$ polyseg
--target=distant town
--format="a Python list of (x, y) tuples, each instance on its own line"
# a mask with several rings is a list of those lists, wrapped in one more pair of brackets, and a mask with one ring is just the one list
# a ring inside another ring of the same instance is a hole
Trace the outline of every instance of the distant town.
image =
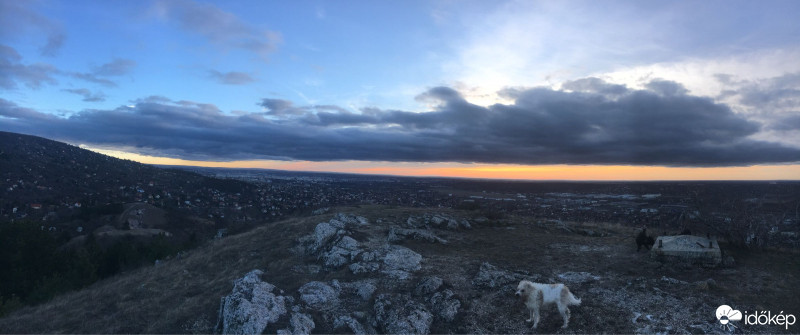
[(121, 204), (140, 203), (149, 205), (181, 218), (161, 227), (142, 218), (128, 216), (112, 225), (119, 229), (161, 228), (174, 234), (187, 235), (201, 230), (204, 235), (213, 236), (229, 230), (242, 231), (253, 225), (276, 221), (291, 215), (318, 213), (335, 206), (369, 204), (396, 206), (467, 209), (479, 211), (489, 219), (499, 219), (508, 214), (529, 217), (531, 221), (552, 220), (566, 222), (598, 222), (650, 228), (657, 233), (688, 230), (697, 234), (721, 236), (739, 244), (756, 247), (800, 248), (800, 181), (663, 182), (585, 182), (486, 180), (444, 178), (422, 178), (265, 170), (163, 166), (159, 167), (111, 158), (72, 146), (43, 139), (8, 134), (8, 145), (0, 157), (3, 168), (0, 178), (0, 221), (25, 221), (60, 235), (66, 239), (86, 234), (109, 223), (102, 215), (121, 215)]

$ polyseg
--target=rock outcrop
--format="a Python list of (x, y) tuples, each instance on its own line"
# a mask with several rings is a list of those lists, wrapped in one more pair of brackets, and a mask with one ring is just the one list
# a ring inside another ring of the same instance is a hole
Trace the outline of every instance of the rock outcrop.
[(402, 241), (408, 239), (421, 240), (433, 243), (447, 244), (446, 240), (437, 236), (433, 233), (427, 230), (419, 229), (410, 229), (404, 228), (392, 227), (389, 231), (387, 239), (390, 242), (397, 242)]
[(310, 334), (315, 327), (315, 323), (310, 315), (302, 313), (293, 313), (290, 322), (290, 329), (282, 329), (277, 332), (280, 335), (301, 335)]
[[(299, 245), (295, 250), (309, 256), (315, 257), (321, 261), (323, 267), (333, 270), (346, 266), (354, 274), (381, 273), (391, 278), (403, 280), (410, 278), (413, 272), (418, 271), (421, 267), (422, 256), (412, 250), (402, 246), (392, 245), (385, 242), (381, 245), (368, 247), (352, 237), (354, 229), (368, 225), (368, 221), (361, 217), (344, 215), (340, 213), (329, 221), (320, 223), (315, 227), (314, 232), (299, 239)], [(421, 238), (441, 243), (447, 242), (430, 233), (420, 230), (400, 229), (397, 234), (390, 232), (389, 242), (401, 240), (410, 236), (424, 236)]]
[(322, 265), (331, 269), (335, 269), (343, 266), (353, 261), (363, 250), (359, 242), (350, 236), (351, 230), (360, 226), (364, 226), (369, 223), (365, 218), (356, 216), (350, 216), (339, 213), (329, 221), (320, 223), (315, 227), (314, 232), (299, 239), (299, 246), (295, 250), (306, 255), (313, 256), (322, 261)]
[(445, 321), (449, 322), (454, 320), (461, 306), (461, 302), (455, 297), (455, 293), (451, 289), (447, 289), (440, 292), (436, 292), (429, 300), (433, 311), (436, 316), (439, 317)]
[(338, 298), (339, 294), (339, 290), (325, 283), (317, 281), (312, 281), (304, 285), (298, 290), (300, 294), (300, 300), (307, 304), (310, 307), (317, 310), (325, 310), (333, 308), (339, 303)]
[(421, 255), (405, 247), (393, 245), (388, 247), (388, 249), (383, 259), (383, 266), (382, 273), (394, 278), (401, 279), (408, 279), (411, 275), (411, 273), (420, 269), (421, 267), (420, 263), (422, 259)]
[(269, 323), (274, 323), (283, 315), (287, 313), (285, 297), (274, 294), (275, 286), (261, 280), (260, 276), (264, 273), (260, 270), (254, 270), (234, 282), (234, 287), (231, 294), (221, 299), (220, 314), (218, 326), (223, 334), (260, 334)]
[(506, 271), (498, 269), (498, 268), (484, 261), (480, 267), (479, 271), (472, 281), (472, 284), (478, 287), (485, 288), (495, 288), (512, 283), (522, 278)]
[(431, 277), (426, 277), (421, 280), (415, 288), (414, 293), (419, 296), (426, 296), (431, 294), (435, 292), (442, 286), (443, 282), (441, 278), (434, 276), (429, 276)]
[(394, 294), (382, 294), (377, 297), (374, 306), (375, 317), (382, 332), (396, 334), (429, 334), (433, 316), (423, 304), (413, 300), (406, 295)]
[(336, 318), (334, 321), (333, 325), (335, 329), (340, 330), (358, 335), (371, 333), (375, 333), (375, 331), (371, 329), (368, 331), (363, 324), (356, 319), (351, 316), (347, 315), (343, 315)]
[(471, 229), (471, 224), (465, 219), (459, 219), (443, 213), (427, 213), (421, 216), (410, 216), (406, 221), (406, 225), (413, 228), (422, 228), (429, 229), (434, 227), (437, 228), (452, 230), (465, 229)]

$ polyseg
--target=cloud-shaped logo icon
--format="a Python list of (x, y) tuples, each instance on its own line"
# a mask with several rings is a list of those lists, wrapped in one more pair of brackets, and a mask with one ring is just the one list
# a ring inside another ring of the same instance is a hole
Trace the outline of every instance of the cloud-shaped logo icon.
[(735, 310), (731, 307), (727, 305), (722, 305), (717, 308), (716, 313), (716, 317), (720, 323), (722, 327), (731, 330), (736, 327), (729, 322), (733, 321), (740, 321), (742, 318), (742, 314), (739, 310)]

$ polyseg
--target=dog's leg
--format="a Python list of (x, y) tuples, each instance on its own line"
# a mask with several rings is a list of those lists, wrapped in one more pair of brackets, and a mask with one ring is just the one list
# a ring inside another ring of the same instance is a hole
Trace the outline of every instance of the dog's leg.
[(543, 305), (543, 294), (541, 291), (537, 290), (536, 292), (535, 301), (532, 311), (533, 311), (533, 323), (534, 321), (532, 328), (536, 329), (540, 320), (540, 310)]
[(533, 321), (533, 319), (534, 313), (532, 309), (529, 309), (530, 315), (530, 317), (524, 322), (529, 323)]
[(558, 304), (559, 311), (564, 321), (562, 328), (567, 328), (568, 326), (570, 315), (570, 311), (567, 305), (565, 304)]

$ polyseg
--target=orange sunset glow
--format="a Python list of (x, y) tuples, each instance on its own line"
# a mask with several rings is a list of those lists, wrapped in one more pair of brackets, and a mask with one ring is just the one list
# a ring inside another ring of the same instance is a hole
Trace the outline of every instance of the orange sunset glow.
[(800, 165), (795, 164), (779, 165), (758, 165), (742, 167), (673, 167), (651, 166), (609, 165), (532, 165), (457, 163), (412, 163), (357, 161), (333, 161), (323, 162), (301, 161), (253, 160), (220, 162), (216, 161), (200, 161), (151, 156), (121, 151), (92, 148), (83, 146), (84, 148), (114, 157), (131, 160), (147, 164), (231, 168), (253, 168), (298, 171), (347, 173), (427, 177), (446, 177), (492, 179), (535, 180), (628, 180), (632, 181), (655, 180), (793, 180), (800, 179)]

